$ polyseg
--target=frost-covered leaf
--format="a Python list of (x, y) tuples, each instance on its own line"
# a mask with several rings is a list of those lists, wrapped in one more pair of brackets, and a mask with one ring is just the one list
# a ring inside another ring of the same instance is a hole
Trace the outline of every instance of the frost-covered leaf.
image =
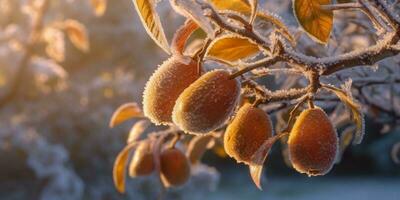
[(142, 23), (150, 37), (156, 42), (156, 44), (169, 54), (170, 50), (167, 38), (166, 37), (159, 17), (155, 9), (155, 8), (157, 1), (153, 0), (133, 0), (137, 13), (138, 13)]
[(340, 134), (339, 147), (339, 152), (338, 156), (336, 160), (336, 163), (339, 163), (346, 149), (351, 143), (353, 139), (354, 131), (355, 133), (356, 129), (354, 126), (351, 126), (342, 131), (341, 136)]
[(258, 45), (252, 42), (247, 39), (231, 35), (227, 35), (219, 38), (215, 39), (208, 49), (206, 54), (207, 56), (227, 61), (232, 62), (252, 56), (260, 52)]
[(261, 181), (263, 166), (272, 147), (275, 142), (283, 136), (284, 136), (288, 133), (282, 133), (277, 135), (276, 135), (266, 140), (252, 157), (251, 164), (250, 162), (249, 168), (250, 174), (255, 185), (261, 190), (262, 190), (261, 183)]
[(355, 99), (353, 99), (351, 95), (336, 87), (328, 85), (324, 85), (325, 88), (335, 93), (342, 102), (351, 110), (352, 116), (357, 128), (357, 130), (354, 137), (353, 143), (356, 144), (360, 144), (363, 138), (365, 130), (364, 117), (363, 113), (362, 112), (361, 107)]
[(129, 157), (131, 150), (132, 150), (137, 147), (138, 143), (134, 143), (128, 144), (118, 155), (114, 163), (113, 170), (113, 176), (114, 184), (119, 193), (124, 193), (125, 191), (126, 170)]
[(106, 10), (107, 6), (107, 0), (90, 0), (91, 5), (93, 8), (94, 12), (96, 16), (103, 16)]
[(46, 43), (46, 48), (45, 50), (48, 56), (58, 62), (63, 62), (65, 59), (65, 37), (64, 33), (60, 30), (55, 28), (46, 28), (43, 33), (43, 38)]
[(39, 57), (33, 57), (31, 60), (31, 65), (34, 72), (35, 77), (37, 77), (40, 81), (44, 82), (51, 79), (65, 79), (68, 75), (64, 68), (55, 62), (53, 60)]
[(209, 145), (208, 144), (213, 141), (213, 137), (212, 135), (208, 135), (202, 136), (204, 135), (199, 135), (197, 136), (196, 136), (192, 139), (191, 140), (188, 146), (187, 154), (188, 160), (189, 158), (190, 163), (194, 164), (198, 162), (201, 158), (207, 149)]
[(112, 128), (118, 125), (127, 120), (137, 117), (142, 117), (143, 115), (141, 108), (139, 107), (137, 103), (127, 103), (122, 105), (114, 112), (109, 124), (110, 127)]
[(201, 6), (197, 2), (196, 4), (196, 0), (170, 0), (171, 5), (176, 12), (189, 19), (191, 19), (197, 23), (207, 34), (209, 38), (214, 38), (214, 30), (211, 21), (205, 16)]
[[(248, 15), (252, 15), (252, 10), (256, 9), (256, 8), (254, 3), (250, 4), (247, 0), (211, 0), (211, 2), (214, 6), (216, 8), (219, 10), (230, 10), (238, 12), (242, 14)], [(265, 11), (263, 11), (259, 9), (257, 12), (256, 17), (261, 20), (271, 23), (277, 27), (285, 38), (289, 40), (292, 44), (296, 43), (285, 24), (278, 18), (275, 16)]]
[(251, 8), (250, 23), (250, 24), (254, 24), (253, 23), (257, 15), (258, 9), (257, 11), (258, 7), (258, 0), (249, 0), (249, 1)]
[(175, 32), (171, 47), (174, 52), (176, 53), (183, 54), (186, 43), (192, 34), (192, 33), (198, 29), (198, 25), (192, 20), (187, 20), (184, 25), (183, 25)]
[(128, 144), (133, 142), (139, 139), (140, 137), (144, 132), (151, 124), (149, 120), (145, 119), (137, 122), (133, 125), (129, 133), (129, 135), (127, 141)]
[(70, 40), (74, 46), (83, 52), (88, 52), (90, 47), (87, 29), (84, 25), (77, 21), (75, 20), (69, 19), (65, 21), (64, 22), (64, 27), (67, 34)]
[(329, 41), (329, 38), (332, 31), (333, 25), (333, 11), (329, 10), (325, 10), (321, 9), (321, 5), (331, 4), (331, 0), (294, 0), (293, 7), (294, 5), (294, 12), (297, 19), (299, 23), (308, 34), (314, 39), (318, 42), (325, 44)]

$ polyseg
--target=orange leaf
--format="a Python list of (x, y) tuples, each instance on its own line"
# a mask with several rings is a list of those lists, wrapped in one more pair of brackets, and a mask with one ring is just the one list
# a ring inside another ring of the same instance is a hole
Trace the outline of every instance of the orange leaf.
[(149, 120), (141, 120), (137, 122), (136, 122), (131, 129), (128, 137), (127, 142), (128, 144), (133, 142), (137, 140), (144, 132), (150, 125), (151, 124)]
[(294, 9), (295, 15), (299, 23), (308, 34), (314, 39), (318, 42), (325, 44), (328, 43), (329, 39), (333, 26), (333, 11), (329, 10), (325, 10), (321, 9), (321, 5), (331, 4), (331, 0), (294, 0)]
[(113, 170), (113, 176), (114, 184), (119, 193), (124, 193), (125, 191), (126, 169), (126, 168), (131, 150), (137, 147), (138, 143), (132, 143), (128, 145), (118, 154), (118, 155), (114, 163)]
[(253, 43), (247, 39), (236, 36), (230, 35), (226, 35), (228, 36), (223, 36), (213, 41), (208, 49), (206, 54), (210, 57), (217, 58), (226, 61), (232, 62), (252, 56), (260, 52), (260, 50), (257, 44)]
[(135, 103), (126, 103), (119, 107), (114, 113), (110, 121), (109, 126), (112, 128), (118, 125), (127, 120), (137, 117), (143, 117), (142, 111), (139, 106)]
[(90, 47), (89, 46), (89, 40), (87, 30), (85, 26), (79, 22), (78, 21), (69, 19), (64, 22), (64, 27), (67, 34), (70, 40), (75, 47), (84, 52), (88, 52)]
[(181, 26), (176, 32), (173, 39), (171, 47), (172, 48), (174, 52), (181, 54), (183, 53), (187, 40), (189, 39), (193, 32), (199, 28), (199, 26), (192, 20), (187, 20), (184, 25)]

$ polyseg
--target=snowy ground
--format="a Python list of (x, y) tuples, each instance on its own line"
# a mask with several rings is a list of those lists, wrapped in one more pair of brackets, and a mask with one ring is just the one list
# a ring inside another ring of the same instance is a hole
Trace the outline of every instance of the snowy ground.
[(277, 199), (282, 200), (400, 200), (400, 177), (386, 178), (375, 178), (371, 177), (361, 178), (290, 178), (275, 177), (269, 178), (262, 191), (258, 191), (247, 179), (246, 176), (235, 181), (231, 181), (226, 185), (221, 185), (216, 192), (208, 195), (206, 199), (211, 200), (241, 200), (245, 199), (258, 200), (273, 200)]

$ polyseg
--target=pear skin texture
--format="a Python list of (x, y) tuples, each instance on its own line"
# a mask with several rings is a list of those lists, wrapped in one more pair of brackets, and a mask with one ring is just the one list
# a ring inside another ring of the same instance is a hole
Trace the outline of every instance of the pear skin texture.
[(179, 150), (174, 148), (175, 149), (168, 149), (163, 151), (160, 156), (161, 172), (161, 178), (166, 185), (169, 186), (175, 187), (180, 186), (187, 182), (190, 176), (190, 165), (188, 160), (184, 154)]
[(238, 162), (242, 162), (246, 164), (251, 164), (251, 158), (254, 154), (258, 150), (265, 140), (272, 136), (273, 130), (271, 121), (269, 117), (262, 109), (253, 107), (251, 104), (246, 104), (240, 108), (233, 120), (228, 126), (225, 133), (224, 138), (224, 147), (227, 154)]
[(146, 86), (143, 95), (143, 107), (144, 115), (150, 119), (154, 124), (161, 125), (167, 125), (172, 123), (172, 112), (176, 101), (180, 94), (191, 84), (201, 76), (196, 62), (190, 58), (184, 57), (173, 56), (166, 61), (155, 71), (146, 84)]
[(300, 114), (293, 127), (289, 137), (288, 144), (290, 159), (294, 168), (299, 172), (312, 176), (324, 175), (329, 172), (333, 165), (337, 155), (338, 147), (338, 137), (334, 127), (326, 113), (320, 108), (306, 109)]
[(133, 157), (129, 166), (129, 173), (130, 177), (134, 177), (150, 175), (154, 170), (155, 168), (153, 156), (150, 142), (142, 142), (138, 147), (134, 153)]
[(187, 88), (184, 91), (179, 97), (175, 105), (173, 113), (173, 122), (177, 125), (185, 132), (195, 134), (204, 134), (219, 128), (227, 121), (234, 111), (239, 101), (240, 91), (241, 91), (240, 82), (236, 79), (230, 79), (230, 72), (223, 70), (215, 70), (207, 73), (202, 76)]

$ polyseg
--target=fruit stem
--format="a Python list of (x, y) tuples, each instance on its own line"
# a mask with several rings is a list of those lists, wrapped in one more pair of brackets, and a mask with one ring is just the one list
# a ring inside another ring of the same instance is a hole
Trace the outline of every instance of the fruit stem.
[(172, 139), (168, 148), (171, 149), (175, 147), (176, 143), (180, 140), (181, 136), (181, 134), (182, 133), (179, 132), (175, 133), (173, 139)]

